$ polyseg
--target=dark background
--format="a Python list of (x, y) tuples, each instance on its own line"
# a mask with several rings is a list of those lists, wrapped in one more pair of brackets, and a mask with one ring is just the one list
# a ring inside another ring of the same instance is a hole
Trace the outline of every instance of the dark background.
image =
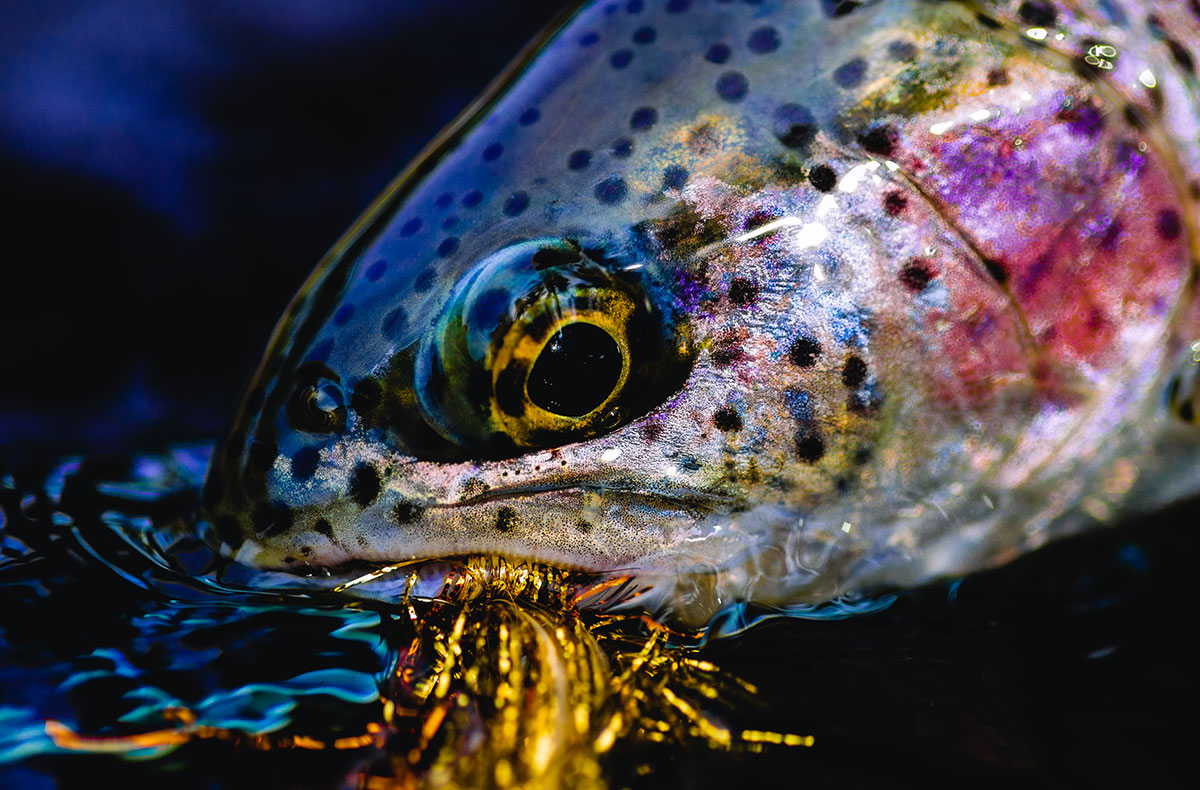
[(0, 182), (4, 200), (0, 270), (0, 454), (21, 457), (135, 448), (147, 441), (214, 437), (220, 432), (276, 320), (311, 268), (375, 195), (562, 7), (560, 0), (524, 0), (520, 3), (408, 0), (71, 0), (4, 4), (0, 37)]

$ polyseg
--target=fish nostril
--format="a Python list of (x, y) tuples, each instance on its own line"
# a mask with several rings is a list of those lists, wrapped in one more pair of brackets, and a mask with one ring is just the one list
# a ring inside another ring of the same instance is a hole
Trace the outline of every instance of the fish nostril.
[(329, 433), (343, 430), (346, 418), (345, 398), (339, 385), (327, 379), (320, 379), (315, 383), (297, 388), (288, 411), (288, 423), (295, 429), (309, 433)]

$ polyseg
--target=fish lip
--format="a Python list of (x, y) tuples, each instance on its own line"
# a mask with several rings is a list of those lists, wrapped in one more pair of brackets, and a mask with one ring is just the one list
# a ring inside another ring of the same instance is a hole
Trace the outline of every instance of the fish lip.
[(628, 487), (609, 484), (583, 484), (579, 483), (561, 484), (546, 483), (494, 489), (452, 502), (434, 502), (424, 506), (430, 509), (449, 509), (487, 504), (492, 502), (555, 493), (576, 492), (580, 494), (595, 493), (601, 494), (612, 493), (682, 505), (688, 504), (715, 507), (721, 506), (736, 507), (743, 502), (743, 498), (687, 487), (679, 487), (665, 491), (646, 488)]

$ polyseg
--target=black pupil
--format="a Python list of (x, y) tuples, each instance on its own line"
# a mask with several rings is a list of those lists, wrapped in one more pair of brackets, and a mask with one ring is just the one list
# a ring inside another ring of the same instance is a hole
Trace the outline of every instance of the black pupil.
[(618, 382), (622, 367), (621, 352), (613, 338), (604, 330), (592, 324), (579, 322), (566, 325), (556, 333), (542, 349), (530, 373), (526, 386), (530, 399), (542, 409), (561, 416), (577, 417), (587, 414), (602, 404), (609, 396)]

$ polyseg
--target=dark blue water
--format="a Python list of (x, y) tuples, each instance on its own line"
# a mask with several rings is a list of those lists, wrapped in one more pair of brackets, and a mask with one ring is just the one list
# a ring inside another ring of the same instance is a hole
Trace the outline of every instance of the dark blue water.
[[(244, 740), (210, 737), (125, 755), (66, 755), (47, 746), (42, 719), (116, 736), (179, 725), (166, 714), (177, 703), (219, 724), (284, 739), (290, 732), (329, 741), (360, 735), (381, 719), (379, 681), (410, 634), (388, 611), (309, 600), (213, 592), (157, 566), (110, 529), (114, 522), (135, 530), (188, 517), (196, 491), (185, 481), (149, 492), (98, 484), (138, 476), (138, 457), (218, 435), (274, 321), (312, 264), (384, 184), (557, 9), (558, 3), (170, 3), (117, 0), (9, 6), (0, 39), (0, 179), (9, 201), (0, 332), (6, 340), (0, 403), (0, 755), (0, 788), (94, 787), (98, 778), (127, 787), (339, 787), (348, 773), (403, 746), (403, 731), (388, 745), (339, 750), (261, 749)], [(735, 726), (815, 734), (816, 748), (748, 753), (630, 741), (618, 744), (605, 765), (613, 786), (728, 786), (735, 782), (898, 787), (969, 783), (978, 786), (1182, 786), (1190, 778), (1191, 716), (1199, 700), (1190, 643), (1200, 504), (1190, 503), (1141, 521), (1055, 545), (997, 571), (901, 595), (881, 612), (837, 621), (773, 620), (706, 647), (701, 655), (756, 684), (762, 693), (719, 712)], [(81, 458), (68, 474), (50, 475), (70, 453)]]

